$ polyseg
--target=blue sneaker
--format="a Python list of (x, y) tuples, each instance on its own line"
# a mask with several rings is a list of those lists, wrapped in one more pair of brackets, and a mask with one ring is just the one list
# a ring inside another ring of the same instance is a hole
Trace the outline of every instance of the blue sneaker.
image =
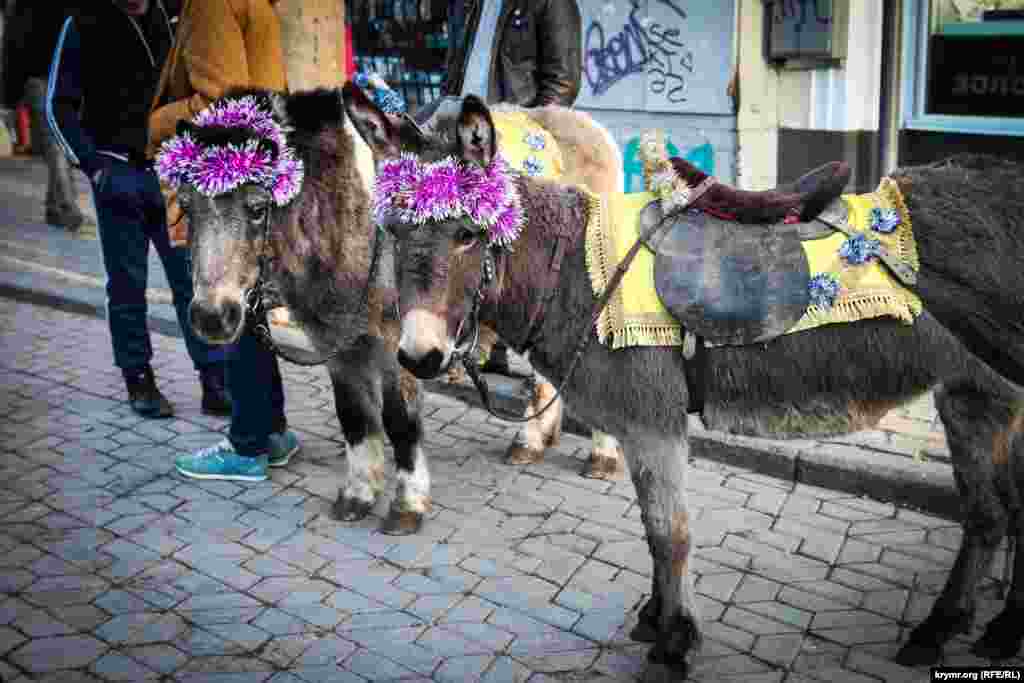
[(202, 479), (236, 480), (245, 481), (262, 481), (267, 479), (268, 454), (255, 457), (242, 456), (236, 453), (229, 440), (225, 439), (216, 444), (193, 453), (179, 456), (175, 462), (177, 471), (188, 477)]
[(292, 457), (300, 451), (301, 445), (295, 433), (290, 430), (280, 433), (272, 433), (269, 437), (269, 454), (268, 465), (271, 467), (281, 467), (287, 465)]

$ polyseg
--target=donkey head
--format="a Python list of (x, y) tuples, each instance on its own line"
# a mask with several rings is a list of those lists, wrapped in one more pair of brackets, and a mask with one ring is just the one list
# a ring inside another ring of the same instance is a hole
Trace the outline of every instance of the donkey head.
[(486, 298), (493, 283), (493, 256), (516, 237), (522, 223), (517, 180), (498, 153), (497, 136), (490, 112), (481, 99), (468, 96), (450, 127), (440, 127), (428, 134), (408, 123), (396, 122), (363, 97), (346, 92), (346, 107), (356, 126), (379, 157), (373, 207), (376, 219), (396, 237), (396, 270), (402, 319), (399, 359), (402, 365), (420, 378), (432, 378), (446, 369), (459, 349), (476, 334), (475, 305)]
[(299, 143), (321, 128), (344, 119), (339, 93), (324, 90), (285, 96), (267, 91), (238, 91), (216, 101), (189, 121), (179, 124), (177, 136), (164, 143), (157, 158), (157, 170), (162, 180), (178, 190), (179, 203), (188, 222), (194, 293), (190, 308), (190, 322), (197, 335), (211, 343), (231, 343), (241, 336), (252, 293), (258, 293), (262, 276), (270, 277), (267, 267), (276, 225), (286, 218), (290, 206), (303, 188), (304, 170), (311, 162), (309, 145)]

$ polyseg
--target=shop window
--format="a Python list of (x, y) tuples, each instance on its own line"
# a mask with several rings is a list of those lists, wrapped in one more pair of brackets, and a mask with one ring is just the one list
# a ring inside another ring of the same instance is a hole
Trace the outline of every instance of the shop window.
[(439, 97), (448, 40), (447, 21), (447, 0), (349, 0), (347, 7), (352, 28), (356, 67), (360, 71), (375, 72), (384, 78), (392, 88), (401, 93), (411, 111)]
[(909, 4), (907, 33), (911, 38), (905, 61), (907, 80), (913, 87), (906, 95), (909, 115), (908, 128), (933, 128), (1003, 134), (1024, 134), (1024, 0), (921, 0)]

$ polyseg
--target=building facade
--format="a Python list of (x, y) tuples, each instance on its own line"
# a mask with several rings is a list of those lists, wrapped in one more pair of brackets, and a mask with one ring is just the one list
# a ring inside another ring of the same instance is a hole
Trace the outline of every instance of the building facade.
[[(730, 182), (736, 181), (736, 106), (728, 91), (734, 63), (736, 18), (734, 0), (578, 0), (582, 17), (584, 65), (581, 90), (575, 106), (591, 114), (611, 131), (624, 155), (625, 192), (642, 190), (642, 169), (639, 157), (639, 138), (644, 130), (657, 127), (665, 131), (667, 150)], [(447, 0), (349, 0), (349, 12), (358, 69), (378, 72), (402, 93), (412, 110), (439, 96), (447, 44)]]
[(739, 175), (742, 185), (761, 188), (794, 178), (808, 168), (838, 158), (849, 162), (854, 169), (853, 190), (872, 190), (881, 175), (897, 166), (929, 163), (959, 152), (985, 152), (1024, 160), (1024, 2), (1009, 0), (741, 0), (739, 43), (741, 103), (739, 118)]

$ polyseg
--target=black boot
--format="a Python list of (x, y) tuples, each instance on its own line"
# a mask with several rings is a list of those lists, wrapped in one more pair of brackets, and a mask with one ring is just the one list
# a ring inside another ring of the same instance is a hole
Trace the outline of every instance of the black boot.
[(232, 407), (231, 398), (225, 384), (224, 365), (214, 365), (200, 370), (200, 379), (203, 393), (202, 400), (202, 413), (209, 415), (230, 417), (232, 413)]
[(132, 410), (140, 416), (151, 418), (167, 418), (173, 416), (173, 407), (157, 388), (153, 371), (149, 365), (142, 369), (133, 371), (124, 371), (124, 376)]

